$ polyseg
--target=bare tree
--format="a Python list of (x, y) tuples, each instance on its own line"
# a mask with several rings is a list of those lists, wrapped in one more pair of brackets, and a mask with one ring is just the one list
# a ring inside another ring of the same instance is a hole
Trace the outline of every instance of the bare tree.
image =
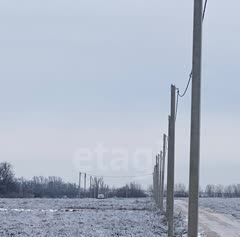
[(11, 164), (6, 162), (2, 162), (4, 163), (0, 163), (0, 192), (4, 194), (8, 192), (12, 192), (16, 190), (15, 189), (14, 174), (13, 169)]
[(104, 182), (102, 177), (100, 177), (102, 178), (94, 177), (93, 181), (93, 185), (92, 186), (94, 190), (94, 198), (97, 198), (99, 193), (100, 193), (101, 188), (104, 186)]
[(180, 183), (175, 185), (175, 190), (174, 192), (176, 197), (186, 197), (188, 194), (186, 190), (186, 186), (184, 184)]

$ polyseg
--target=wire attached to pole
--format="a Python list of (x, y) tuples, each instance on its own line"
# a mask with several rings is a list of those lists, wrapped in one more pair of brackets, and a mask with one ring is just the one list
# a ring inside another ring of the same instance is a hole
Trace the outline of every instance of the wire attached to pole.
[(204, 21), (206, 11), (207, 7), (208, 0), (205, 0), (204, 9), (203, 11), (202, 22)]
[[(186, 94), (188, 90), (190, 83), (192, 79), (192, 72), (193, 74), (192, 69), (189, 75), (189, 79), (186, 87), (183, 93), (182, 94), (179, 92), (179, 88), (178, 91), (178, 96), (180, 97), (184, 97)], [(207, 6), (208, 0), (205, 0), (203, 13), (202, 16), (202, 21), (203, 23), (205, 18)]]
[[(182, 98), (185, 96), (189, 88), (190, 84), (192, 80), (192, 73), (193, 75), (192, 69), (189, 75), (189, 78), (187, 84), (183, 93), (181, 95), (179, 88), (177, 88), (177, 93), (176, 106), (175, 121), (176, 121), (178, 109), (179, 99), (179, 97)], [(205, 0), (203, 12), (202, 17), (202, 21), (203, 23), (205, 18), (207, 6), (208, 0)]]

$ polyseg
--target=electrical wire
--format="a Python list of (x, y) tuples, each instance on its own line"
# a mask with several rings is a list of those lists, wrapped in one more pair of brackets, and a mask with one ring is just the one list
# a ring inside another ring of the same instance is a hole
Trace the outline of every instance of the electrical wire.
[(175, 122), (176, 122), (178, 110), (179, 98), (179, 89), (177, 89), (177, 94), (176, 105), (175, 118)]
[(126, 176), (110, 176), (98, 175), (87, 173), (85, 173), (89, 176), (95, 177), (110, 178), (134, 178), (141, 177), (150, 176), (153, 174), (151, 173), (138, 175)]
[[(180, 93), (180, 91), (178, 87), (177, 90), (177, 94), (176, 105), (175, 120), (176, 121), (178, 109), (179, 101), (179, 97), (182, 98), (185, 96), (189, 88), (189, 86), (192, 80), (192, 73), (193, 75), (192, 69), (189, 75), (189, 78), (187, 84), (183, 93)], [(202, 21), (203, 23), (205, 18), (207, 6), (208, 0), (205, 0), (202, 16)]]
[(204, 21), (206, 11), (207, 7), (208, 0), (205, 0), (204, 9), (203, 11), (202, 22)]
[(182, 98), (183, 97), (185, 96), (188, 90), (190, 83), (192, 79), (192, 70), (190, 74), (189, 73), (189, 78), (187, 84), (183, 93), (181, 94), (179, 90), (178, 88), (177, 91), (178, 89), (177, 96)]
[[(184, 91), (182, 94), (179, 92), (179, 88), (178, 91), (178, 96), (180, 97), (184, 97), (186, 94), (188, 90), (190, 83), (192, 79), (192, 69), (191, 72), (190, 72), (188, 81)], [(202, 22), (204, 22), (204, 20), (206, 13), (207, 6), (208, 0), (205, 0), (203, 12), (202, 17)]]

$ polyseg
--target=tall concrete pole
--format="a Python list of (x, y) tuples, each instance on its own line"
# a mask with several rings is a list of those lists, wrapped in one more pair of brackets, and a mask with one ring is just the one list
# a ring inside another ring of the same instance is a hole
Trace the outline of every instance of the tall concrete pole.
[(79, 198), (81, 198), (81, 172), (79, 172)]
[(126, 185), (126, 198), (128, 198), (128, 185)]
[(157, 173), (157, 166), (155, 163), (154, 170), (154, 195), (155, 203), (157, 203), (157, 181), (156, 177)]
[(163, 154), (162, 161), (162, 174), (161, 183), (162, 181), (161, 186), (161, 197), (160, 204), (160, 208), (163, 212), (163, 208), (164, 192), (164, 186), (165, 170), (165, 165), (166, 149), (166, 137), (167, 137), (165, 133), (163, 136), (163, 152), (162, 156)]
[(162, 186), (162, 165), (163, 157), (162, 152), (161, 150), (159, 157), (159, 171), (158, 175), (159, 185), (159, 194), (158, 194), (159, 196), (158, 205), (161, 210), (161, 206), (162, 192), (161, 194)]
[(84, 175), (84, 197), (86, 197), (86, 172)]
[(154, 172), (155, 186), (155, 202), (157, 205), (157, 167), (158, 159), (158, 155), (156, 155), (155, 167)]
[(158, 207), (159, 205), (159, 190), (160, 192), (159, 183), (159, 169), (160, 155), (158, 154), (156, 158), (156, 202)]
[(97, 184), (95, 178), (94, 181), (94, 198), (98, 198), (96, 196), (96, 186)]
[[(170, 161), (169, 163), (170, 157), (169, 159), (170, 155), (168, 150), (167, 169), (167, 189), (166, 204), (166, 208), (167, 220), (169, 220), (169, 212), (170, 196), (170, 181), (169, 183), (170, 178), (169, 176), (171, 175), (170, 166)], [(168, 120), (168, 149), (169, 149), (170, 140), (169, 138), (170, 138), (171, 122), (171, 118), (169, 115)]]
[(198, 216), (199, 182), (199, 174), (200, 152), (200, 137), (201, 101), (201, 67), (202, 45), (202, 18), (203, 4), (203, 0), (194, 0), (194, 20), (193, 27), (194, 25), (193, 34), (193, 45), (192, 80), (192, 93), (191, 116), (191, 131), (190, 154), (190, 167), (189, 194), (188, 229), (188, 237), (198, 237)]
[(156, 177), (156, 165), (154, 165), (153, 178), (153, 196), (155, 203), (156, 201), (156, 180), (155, 175)]
[(155, 199), (155, 176), (154, 178), (155, 174), (155, 167), (154, 165), (153, 174), (153, 199)]
[(90, 199), (92, 196), (92, 176), (90, 176), (90, 182), (89, 195)]
[(168, 224), (168, 237), (173, 237), (174, 235), (174, 226), (173, 222), (174, 212), (174, 169), (175, 149), (175, 117), (176, 89), (174, 85), (171, 85), (171, 115), (169, 118), (169, 134), (168, 155), (168, 170), (167, 191), (167, 204)]

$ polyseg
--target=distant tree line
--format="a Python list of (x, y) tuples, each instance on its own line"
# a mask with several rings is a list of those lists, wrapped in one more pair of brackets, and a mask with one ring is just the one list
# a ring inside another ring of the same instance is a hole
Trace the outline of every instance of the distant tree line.
[[(210, 184), (206, 186), (205, 190), (200, 190), (200, 197), (210, 197), (229, 198), (240, 198), (240, 184), (226, 185), (228, 186), (221, 185), (219, 184), (217, 185)], [(175, 197), (188, 197), (188, 191), (185, 186), (184, 184), (176, 184), (175, 187)]]
[(0, 163), (0, 197), (35, 197), (42, 198), (40, 197), (58, 198), (66, 196), (70, 198), (77, 197), (78, 191), (76, 184), (62, 182), (64, 181), (60, 177), (51, 177), (45, 178), (41, 176), (37, 177), (34, 177), (30, 180), (26, 180), (23, 178), (15, 178), (12, 165), (6, 162), (2, 162), (4, 163)]
[[(208, 184), (205, 189), (206, 190), (200, 189), (200, 197), (208, 197), (215, 198), (213, 197), (226, 198), (240, 198), (240, 184), (226, 185), (226, 186), (218, 184), (218, 185)], [(178, 183), (180, 184), (175, 184), (174, 192), (174, 196), (177, 197), (187, 197), (190, 195), (189, 194), (188, 190), (184, 184)], [(165, 188), (164, 194), (166, 197), (167, 192), (166, 187)], [(150, 187), (150, 193), (152, 193), (152, 187)]]
[[(181, 183), (177, 183), (179, 184), (175, 184), (174, 191), (174, 197), (188, 197), (188, 191), (185, 185)], [(153, 194), (153, 188), (152, 184), (149, 188), (149, 192), (152, 196)], [(167, 186), (165, 186), (164, 189), (164, 195), (166, 198), (167, 194)]]
[(207, 185), (205, 191), (205, 196), (210, 197), (222, 197), (235, 198), (240, 198), (240, 184), (235, 184), (237, 185), (229, 185), (225, 186), (221, 185)]
[(174, 194), (175, 197), (188, 197), (188, 190), (187, 190), (185, 185), (180, 183), (175, 185)]
[(114, 197), (114, 196), (118, 197), (127, 198), (132, 198), (137, 197), (141, 198), (143, 197), (147, 197), (147, 195), (145, 191), (140, 187), (142, 186), (136, 183), (133, 182), (128, 185), (126, 185), (120, 188), (112, 188), (109, 193), (109, 197)]
[(129, 198), (134, 197), (145, 197), (147, 196), (145, 192), (141, 187), (141, 186), (135, 183), (131, 183), (120, 188), (109, 188), (109, 186), (105, 184), (103, 178), (94, 177), (92, 180), (92, 185), (84, 190), (82, 187), (79, 193), (79, 186), (74, 183), (68, 183), (64, 182), (61, 178), (53, 176), (48, 177), (36, 176), (29, 180), (22, 178), (16, 178), (14, 174), (13, 168), (11, 164), (3, 161), (0, 165), (0, 198), (6, 197), (15, 198), (26, 198), (24, 197), (33, 198), (69, 198), (86, 197), (97, 198), (99, 194), (104, 194), (105, 197), (125, 197)]
[[(213, 184), (208, 184), (205, 189), (206, 190), (200, 190), (200, 196), (203, 197), (210, 197), (229, 198), (240, 198), (240, 184), (236, 184), (228, 185), (225, 186), (220, 184), (217, 185)], [(188, 191), (185, 186), (184, 184), (176, 184), (175, 187), (174, 196), (177, 197), (188, 197)]]

